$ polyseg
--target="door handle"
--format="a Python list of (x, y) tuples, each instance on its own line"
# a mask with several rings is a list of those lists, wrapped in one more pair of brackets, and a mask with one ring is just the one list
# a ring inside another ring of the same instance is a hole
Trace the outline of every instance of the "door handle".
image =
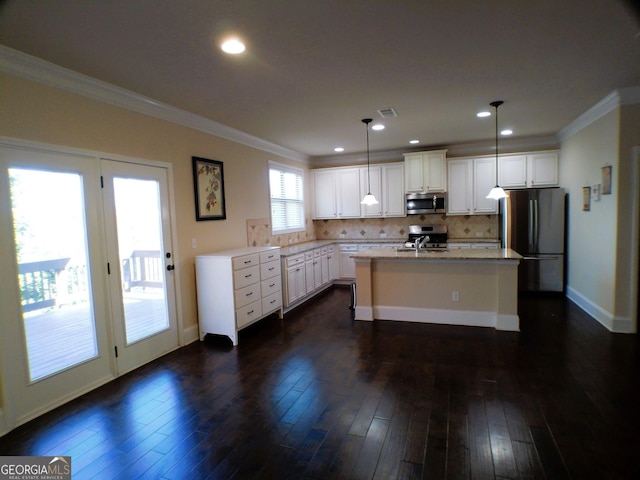
[(173, 265), (167, 265), (167, 267), (166, 267), (168, 271), (171, 271), (175, 269), (175, 266)]

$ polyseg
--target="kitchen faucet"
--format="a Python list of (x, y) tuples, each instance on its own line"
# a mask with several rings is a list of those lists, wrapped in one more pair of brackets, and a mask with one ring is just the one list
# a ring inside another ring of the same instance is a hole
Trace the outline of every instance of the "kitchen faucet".
[(415, 247), (415, 253), (417, 254), (419, 251), (419, 249), (424, 247), (426, 243), (431, 239), (428, 235), (423, 236), (425, 237), (417, 238), (414, 243)]

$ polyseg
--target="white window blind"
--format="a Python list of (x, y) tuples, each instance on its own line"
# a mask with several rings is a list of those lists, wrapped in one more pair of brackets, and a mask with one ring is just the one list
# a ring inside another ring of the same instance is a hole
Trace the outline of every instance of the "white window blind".
[(283, 233), (304, 230), (304, 208), (303, 185), (303, 171), (299, 169), (292, 167), (270, 162), (269, 167), (271, 210), (272, 233)]

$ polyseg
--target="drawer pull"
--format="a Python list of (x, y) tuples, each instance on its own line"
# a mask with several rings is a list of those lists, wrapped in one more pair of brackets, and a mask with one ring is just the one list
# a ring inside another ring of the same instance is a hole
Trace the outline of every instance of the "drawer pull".
[(246, 313), (248, 314), (246, 315), (250, 315), (254, 313), (254, 310), (252, 310)]
[(249, 278), (253, 275), (251, 274), (247, 274), (249, 275), (245, 275), (245, 278)]
[(270, 302), (272, 304), (276, 303), (276, 300), (275, 299)]
[(272, 271), (273, 271), (275, 267), (272, 267), (267, 270)]
[(254, 292), (250, 292), (246, 294), (247, 297), (251, 296), (253, 293)]
[(246, 264), (249, 264), (253, 262), (250, 260), (248, 260), (243, 262)]
[(269, 285), (269, 288), (271, 288), (275, 286), (275, 283), (273, 283)]

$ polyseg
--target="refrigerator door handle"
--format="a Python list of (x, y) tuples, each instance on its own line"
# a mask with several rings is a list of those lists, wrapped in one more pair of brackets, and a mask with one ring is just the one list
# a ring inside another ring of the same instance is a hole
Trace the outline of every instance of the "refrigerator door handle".
[(536, 198), (533, 205), (534, 209), (534, 252), (538, 252), (539, 229), (538, 205), (538, 199)]
[(529, 251), (533, 251), (533, 226), (534, 222), (533, 213), (533, 201), (531, 198), (529, 201), (528, 222), (529, 222), (528, 229), (528, 242), (529, 246), (528, 247)]

